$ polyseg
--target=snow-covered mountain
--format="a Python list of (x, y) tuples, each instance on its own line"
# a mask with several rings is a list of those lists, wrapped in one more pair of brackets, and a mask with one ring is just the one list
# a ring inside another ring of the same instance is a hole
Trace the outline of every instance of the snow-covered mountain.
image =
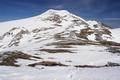
[(60, 40), (64, 38), (64, 40), (68, 40), (68, 39), (72, 40), (72, 39), (90, 41), (99, 41), (108, 40), (112, 40), (112, 35), (109, 27), (103, 25), (99, 22), (95, 21), (87, 21), (67, 11), (63, 10), (48, 10), (42, 14), (37, 16), (25, 19), (18, 20), (6, 22), (0, 23), (1, 28), (0, 31), (1, 36), (0, 37), (0, 45), (1, 49), (9, 48), (14, 47), (17, 49), (17, 47), (24, 48), (32, 46), (34, 48), (38, 48), (44, 46), (45, 44), (54, 42)]
[[(119, 70), (120, 62), (120, 55), (119, 57), (120, 49), (120, 34), (119, 36), (120, 29), (112, 29), (106, 25), (100, 22), (90, 20), (88, 21), (65, 10), (54, 10), (50, 9), (42, 14), (37, 16), (25, 19), (11, 21), (5, 22), (0, 23), (0, 65), (9, 66), (20, 66), (22, 67), (18, 70), (19, 69), (14, 68), (8, 71), (9, 67), (0, 67), (1, 74), (5, 75), (9, 75), (9, 76), (8, 77), (2, 76), (0, 74), (0, 80), (2, 79), (9, 80), (19, 80), (23, 79), (27, 80), (77, 80), (79, 79), (86, 80), (86, 79), (93, 80), (104, 80), (108, 79), (115, 80), (119, 80), (119, 77), (115, 77), (120, 75), (118, 72), (120, 69)], [(95, 68), (96, 72), (98, 72), (101, 70), (98, 68), (102, 68), (104, 77), (102, 76), (104, 78), (99, 77), (102, 75), (98, 74), (97, 73), (97, 77), (91, 74), (86, 74), (86, 72), (93, 72), (95, 71), (90, 69)], [(79, 72), (85, 68), (91, 68), (87, 71), (83, 72), (83, 76), (78, 75)], [(111, 71), (111, 72), (115, 74), (113, 78), (110, 78), (111, 74), (110, 75), (108, 68), (107, 70), (108, 67)], [(30, 68), (31, 67), (35, 67), (35, 68), (40, 70), (40, 72), (35, 70)], [(16, 69), (14, 73), (16, 74), (14, 75), (10, 75), (11, 73), (12, 73), (13, 69)], [(22, 78), (20, 77), (24, 75), (28, 75), (27, 79), (26, 78), (26, 76)], [(81, 68), (81, 70), (76, 70), (76, 68)], [(113, 68), (109, 68), (110, 67), (116, 67), (115, 70)], [(42, 75), (41, 76), (37, 74), (39, 73)], [(41, 69), (45, 69), (42, 72)], [(5, 69), (6, 73), (3, 73)], [(33, 72), (31, 73), (25, 73), (27, 72)], [(21, 75), (16, 73), (21, 73)], [(29, 77), (32, 75), (34, 77)], [(32, 74), (34, 71), (34, 75)], [(118, 73), (117, 75), (114, 73)], [(55, 75), (56, 73), (56, 76), (52, 76)], [(104, 75), (107, 74), (109, 75)]]

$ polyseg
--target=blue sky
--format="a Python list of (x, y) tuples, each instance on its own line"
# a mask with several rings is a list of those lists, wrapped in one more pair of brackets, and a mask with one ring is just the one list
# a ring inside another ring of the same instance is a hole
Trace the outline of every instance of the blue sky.
[(5, 21), (17, 19), (25, 18), (38, 15), (49, 9), (56, 9), (60, 10), (62, 9), (67, 10), (85, 19), (98, 20), (99, 20), (105, 23), (114, 27), (120, 27), (120, 0), (0, 0), (0, 21)]

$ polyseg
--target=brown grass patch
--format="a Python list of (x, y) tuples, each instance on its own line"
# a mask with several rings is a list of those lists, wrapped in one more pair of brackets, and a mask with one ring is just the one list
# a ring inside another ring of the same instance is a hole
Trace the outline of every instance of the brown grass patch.
[(86, 42), (76, 41), (58, 41), (60, 42), (55, 42), (51, 44), (53, 45), (86, 45), (87, 43)]
[(56, 48), (72, 48), (72, 46), (68, 45), (56, 45)]
[(109, 62), (105, 65), (96, 66), (94, 65), (75, 65), (75, 67), (80, 68), (96, 68), (109, 67), (113, 67), (120, 66), (120, 64), (118, 63)]
[(62, 47), (63, 45), (63, 49), (65, 44), (66, 49), (68, 45), (68, 49), (70, 47), (71, 48), (70, 44), (71, 45), (89, 45), (87, 44), (96, 45), (100, 45), (100, 43), (92, 41), (86, 40), (65, 40), (61, 41), (55, 42), (49, 45), (51, 45), (61, 46)]
[(105, 46), (120, 46), (120, 43), (115, 42), (111, 41), (101, 41), (98, 43), (100, 43)]
[(0, 55), (0, 59), (1, 59), (0, 65), (11, 66), (17, 66), (15, 67), (21, 66), (14, 63), (18, 62), (15, 60), (20, 59), (32, 60), (30, 59), (33, 58), (42, 59), (39, 57), (37, 57), (29, 55), (19, 51), (15, 51), (13, 52), (6, 52), (2, 55)]
[(27, 65), (33, 67), (34, 67), (38, 65), (47, 66), (67, 66), (65, 65), (60, 63), (60, 62), (48, 61), (43, 61), (41, 62), (36, 63)]
[(61, 36), (61, 33), (58, 33), (54, 35), (54, 38), (57, 40), (63, 40), (65, 38)]
[(110, 33), (109, 29), (103, 29), (103, 33), (102, 31), (103, 34), (107, 34), (111, 36), (111, 31)]
[(108, 47), (106, 50), (112, 53), (120, 53), (120, 47)]
[(64, 49), (40, 49), (40, 51), (44, 51), (50, 53), (66, 53), (64, 52), (73, 53), (71, 51)]

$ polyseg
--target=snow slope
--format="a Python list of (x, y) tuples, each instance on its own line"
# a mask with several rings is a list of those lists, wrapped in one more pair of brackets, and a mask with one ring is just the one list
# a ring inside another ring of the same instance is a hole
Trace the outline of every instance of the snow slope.
[(0, 67), (0, 72), (1, 70), (0, 76), (0, 80), (62, 80), (60, 79), (65, 80), (87, 80), (85, 79), (90, 80), (119, 80), (119, 75), (120, 77), (119, 71), (120, 73), (120, 67), (116, 67), (112, 68), (113, 67), (107, 68), (96, 68), (92, 69), (88, 68), (84, 69), (79, 68), (81, 69), (70, 67), (72, 68), (62, 67), (53, 67), (51, 68), (47, 67), (44, 69), (36, 69), (28, 67), (27, 68), (25, 67), (20, 68), (10, 67)]
[(117, 29), (113, 29), (111, 30), (113, 37), (113, 41), (118, 42), (120, 43), (120, 28), (115, 28)]
[[(0, 23), (0, 71), (0, 80), (119, 80), (120, 78), (120, 73), (119, 75), (120, 67), (120, 54), (119, 56), (120, 47), (119, 42), (120, 44), (120, 34), (119, 36), (120, 29), (111, 29), (107, 26), (106, 26), (99, 22), (95, 21), (87, 21), (78, 16), (75, 15), (65, 10), (54, 10), (50, 9), (42, 14), (37, 16), (25, 19), (11, 21)], [(10, 67), (11, 65), (8, 66), (9, 63), (7, 63), (7, 67), (4, 63), (4, 67), (1, 63), (1, 62), (5, 60), (6, 56), (7, 57), (14, 60), (15, 59), (14, 64), (16, 64), (20, 66), (21, 67)], [(61, 65), (53, 66), (47, 66), (38, 63), (43, 62), (45, 61), (56, 62), (66, 65), (64, 66), (59, 66)], [(29, 55), (26, 57), (17, 56), (17, 59), (15, 53), (17, 50)], [(107, 49), (112, 48), (112, 47), (116, 49), (117, 52), (113, 54)], [(14, 57), (9, 57), (7, 53), (15, 54)], [(32, 64), (36, 64), (38, 65), (32, 66), (27, 66)], [(106, 43), (110, 43), (112, 45), (106, 45)], [(99, 42), (104, 42), (104, 41), (107, 42), (102, 44)], [(31, 57), (33, 57), (29, 59), (28, 57)]]
[[(111, 40), (111, 33), (107, 27), (103, 26), (97, 22), (95, 21), (87, 21), (67, 11), (63, 10), (58, 11), (56, 10), (49, 10), (44, 13), (40, 15), (33, 17), (25, 19), (18, 20), (5, 22), (1, 23), (0, 24), (1, 27), (0, 32), (1, 36), (0, 37), (0, 45), (1, 49), (10, 49), (8, 48), (16, 49), (23, 48), (23, 49), (28, 47), (29, 49), (32, 44), (32, 48), (38, 48), (43, 46), (48, 43), (50, 43), (56, 41), (54, 37), (61, 37), (66, 39), (70, 38), (71, 39), (76, 39), (89, 40), (94, 41), (99, 40)], [(2, 27), (3, 26), (5, 27)]]

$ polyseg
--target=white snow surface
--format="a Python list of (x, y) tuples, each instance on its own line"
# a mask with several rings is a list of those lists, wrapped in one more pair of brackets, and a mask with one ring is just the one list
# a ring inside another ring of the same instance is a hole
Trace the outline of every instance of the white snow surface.
[(2, 66), (4, 67), (0, 67), (0, 80), (119, 80), (119, 75), (120, 77), (119, 71), (120, 73), (120, 67), (116, 67), (104, 68), (96, 68), (92, 69), (88, 68), (82, 69), (82, 68), (64, 67), (44, 67), (44, 68), (43, 70), (41, 66), (41, 68), (37, 68), (23, 67), (15, 68), (17, 67), (6, 67)]

